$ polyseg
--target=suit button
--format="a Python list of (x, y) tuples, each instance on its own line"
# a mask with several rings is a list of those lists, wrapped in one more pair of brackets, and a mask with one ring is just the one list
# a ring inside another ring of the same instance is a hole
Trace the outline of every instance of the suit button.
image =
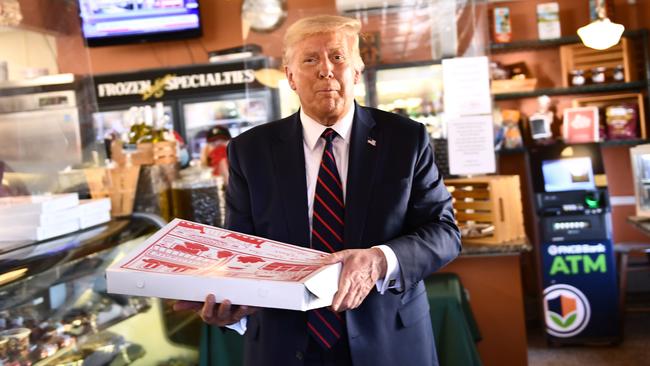
[(302, 360), (304, 356), (303, 353), (304, 352), (298, 351), (297, 351), (295, 355), (298, 360)]

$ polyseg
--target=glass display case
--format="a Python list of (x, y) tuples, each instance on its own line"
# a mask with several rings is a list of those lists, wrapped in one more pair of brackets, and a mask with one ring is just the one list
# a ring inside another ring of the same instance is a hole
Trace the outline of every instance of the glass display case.
[(192, 313), (172, 312), (170, 302), (152, 298), (132, 297), (106, 293), (104, 271), (114, 261), (136, 246), (158, 227), (148, 220), (137, 218), (111, 221), (107, 224), (48, 241), (32, 243), (3, 243), (0, 247), (0, 365), (13, 365), (193, 365), (198, 363), (199, 326), (201, 320)]
[(433, 138), (446, 138), (446, 130), (442, 120), (443, 104), (442, 64), (428, 64), (404, 67), (379, 68), (374, 72), (375, 76), (376, 100), (374, 104), (380, 109), (404, 115), (426, 125), (429, 132)]
[(646, 144), (630, 148), (631, 162), (633, 173), (634, 185), (636, 200), (636, 216), (650, 217), (650, 144)]

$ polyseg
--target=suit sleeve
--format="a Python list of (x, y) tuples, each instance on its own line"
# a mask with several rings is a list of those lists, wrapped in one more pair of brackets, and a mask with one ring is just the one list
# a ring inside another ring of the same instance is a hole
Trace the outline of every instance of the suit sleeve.
[(241, 149), (239, 149), (238, 141), (234, 138), (228, 145), (229, 178), (226, 190), (226, 212), (225, 227), (230, 230), (247, 233), (253, 233), (254, 228), (250, 203), (250, 196), (248, 184), (244, 176), (240, 163)]
[(451, 261), (460, 253), (461, 248), (459, 231), (456, 225), (452, 205), (452, 199), (443, 182), (442, 178), (435, 164), (431, 142), (424, 126), (422, 124), (418, 142), (417, 158), (414, 169), (409, 201), (405, 219), (404, 234), (386, 243), (396, 254), (402, 273), (402, 289), (407, 290), (432, 273), (438, 270)]

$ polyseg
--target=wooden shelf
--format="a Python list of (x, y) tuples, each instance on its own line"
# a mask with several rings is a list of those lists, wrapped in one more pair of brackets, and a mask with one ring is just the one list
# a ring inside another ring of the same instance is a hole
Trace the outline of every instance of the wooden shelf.
[(608, 140), (601, 142), (600, 141), (600, 145), (604, 147), (623, 146), (635, 146), (640, 144), (649, 143), (650, 141), (643, 139), (624, 139), (620, 140)]
[(595, 84), (564, 88), (552, 88), (538, 89), (531, 91), (496, 94), (494, 96), (495, 100), (509, 100), (535, 97), (543, 95), (555, 96), (562, 95), (588, 94), (595, 93), (602, 93), (634, 90), (639, 91), (647, 87), (647, 81), (632, 81), (634, 82), (620, 83), (615, 83)]
[[(522, 51), (549, 48), (555, 47), (568, 44), (580, 43), (581, 41), (577, 35), (571, 35), (554, 39), (542, 40), (530, 40), (518, 41), (507, 43), (490, 43), (489, 49), (491, 53), (500, 53)], [(623, 37), (637, 37), (642, 36), (647, 33), (647, 30), (643, 29), (627, 31), (623, 33)]]

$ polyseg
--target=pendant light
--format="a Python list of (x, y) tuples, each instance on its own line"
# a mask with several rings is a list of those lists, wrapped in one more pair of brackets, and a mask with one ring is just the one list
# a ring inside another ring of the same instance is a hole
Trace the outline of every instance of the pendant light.
[(625, 29), (623, 25), (612, 22), (607, 16), (606, 8), (602, 0), (597, 0), (597, 9), (598, 19), (585, 26), (579, 28), (577, 32), (584, 45), (590, 48), (598, 50), (603, 50), (612, 47), (618, 43), (622, 34)]

